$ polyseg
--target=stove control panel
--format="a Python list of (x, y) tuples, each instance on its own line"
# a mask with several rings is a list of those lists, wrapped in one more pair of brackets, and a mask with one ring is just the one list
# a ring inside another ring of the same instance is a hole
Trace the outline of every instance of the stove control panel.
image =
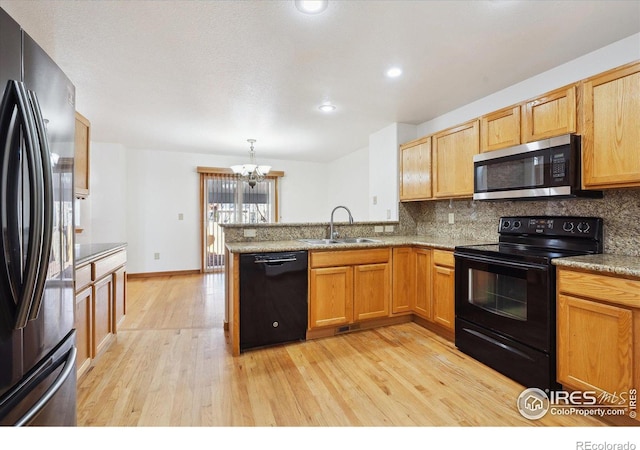
[(602, 224), (602, 219), (594, 217), (558, 216), (525, 216), (521, 217), (503, 217), (500, 219), (499, 234), (520, 235), (570, 236), (584, 238), (597, 238), (601, 236)]

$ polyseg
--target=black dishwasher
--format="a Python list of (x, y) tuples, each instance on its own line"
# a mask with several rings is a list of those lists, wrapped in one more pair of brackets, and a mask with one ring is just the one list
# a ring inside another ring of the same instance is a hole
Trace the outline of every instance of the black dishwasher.
[(307, 251), (284, 252), (240, 255), (240, 350), (299, 340), (306, 340), (307, 314), (308, 279), (307, 268), (308, 256)]

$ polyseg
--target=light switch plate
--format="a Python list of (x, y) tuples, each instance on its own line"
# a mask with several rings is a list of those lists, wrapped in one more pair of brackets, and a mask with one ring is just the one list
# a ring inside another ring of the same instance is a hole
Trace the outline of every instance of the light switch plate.
[(388, 225), (384, 226), (384, 231), (387, 232), (393, 232), (394, 230), (394, 226), (392, 225)]
[(454, 219), (454, 213), (449, 213), (448, 216), (448, 223), (450, 224), (454, 224), (455, 220)]
[(384, 226), (374, 226), (374, 232), (376, 233), (380, 233), (384, 232)]

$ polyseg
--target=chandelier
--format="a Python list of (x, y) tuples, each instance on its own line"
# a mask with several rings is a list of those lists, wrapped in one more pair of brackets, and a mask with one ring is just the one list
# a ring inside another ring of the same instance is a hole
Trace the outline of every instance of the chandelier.
[(265, 165), (257, 165), (255, 162), (255, 153), (253, 144), (257, 141), (254, 139), (247, 139), (250, 145), (249, 156), (250, 156), (250, 160), (249, 164), (235, 165), (231, 166), (233, 173), (238, 174), (242, 180), (247, 182), (252, 189), (259, 182), (263, 181), (266, 175), (270, 172), (271, 166)]

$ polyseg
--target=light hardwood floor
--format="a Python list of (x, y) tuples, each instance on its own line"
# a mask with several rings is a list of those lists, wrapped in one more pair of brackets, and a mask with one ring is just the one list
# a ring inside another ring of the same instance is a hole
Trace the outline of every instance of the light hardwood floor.
[(223, 329), (224, 278), (221, 274), (132, 279), (128, 285), (128, 312), (116, 340), (78, 383), (78, 425), (83, 426), (455, 426), (600, 426), (604, 424), (594, 418), (575, 416), (546, 416), (537, 422), (522, 418), (516, 407), (516, 400), (523, 387), (458, 351), (452, 343), (413, 323), (408, 323), (246, 352), (235, 359), (229, 354)]

